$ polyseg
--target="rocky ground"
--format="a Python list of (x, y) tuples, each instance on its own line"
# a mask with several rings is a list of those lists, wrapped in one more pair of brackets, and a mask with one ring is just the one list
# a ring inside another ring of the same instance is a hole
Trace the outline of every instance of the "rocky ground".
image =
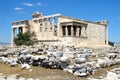
[[(11, 80), (13, 80), (13, 76), (14, 78), (14, 80), (37, 80), (35, 79), (42, 80), (106, 80), (119, 80), (120, 76), (119, 74), (120, 58), (120, 47), (116, 45), (114, 47), (90, 48), (85, 48), (80, 47), (78, 48), (72, 47), (68, 47), (48, 46), (42, 46), (42, 45), (38, 47), (37, 46), (25, 47), (27, 46), (22, 46), (18, 48), (13, 48), (1, 47), (0, 50), (0, 77), (1, 79), (0, 80), (10, 80), (10, 76), (11, 78)], [(114, 77), (110, 77), (111, 75), (113, 76), (114, 74)]]

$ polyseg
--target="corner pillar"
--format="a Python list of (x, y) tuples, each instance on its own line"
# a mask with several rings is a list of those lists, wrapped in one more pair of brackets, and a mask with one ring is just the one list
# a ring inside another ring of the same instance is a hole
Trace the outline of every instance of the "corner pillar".
[(14, 45), (14, 30), (16, 29), (12, 28), (12, 32), (11, 39), (11, 47), (15, 46)]
[(108, 45), (108, 24), (106, 27), (106, 45)]

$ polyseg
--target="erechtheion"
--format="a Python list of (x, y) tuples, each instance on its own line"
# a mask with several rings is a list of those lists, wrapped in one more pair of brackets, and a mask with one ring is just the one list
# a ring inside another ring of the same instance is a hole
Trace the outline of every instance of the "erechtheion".
[(32, 14), (32, 20), (23, 20), (12, 22), (12, 47), (14, 44), (14, 36), (15, 38), (17, 33), (22, 32), (24, 33), (29, 30), (29, 31), (34, 32), (35, 32), (38, 43), (43, 43), (48, 44), (68, 46), (90, 46), (103, 45), (108, 45), (108, 21), (106, 20), (102, 21), (98, 21), (94, 22), (90, 21), (77, 19), (65, 16), (63, 16), (60, 14), (56, 14), (45, 16), (42, 13), (36, 12)]

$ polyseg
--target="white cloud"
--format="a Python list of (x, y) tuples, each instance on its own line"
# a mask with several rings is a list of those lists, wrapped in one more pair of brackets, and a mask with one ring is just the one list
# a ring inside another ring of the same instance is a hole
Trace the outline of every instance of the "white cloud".
[(38, 6), (39, 6), (43, 5), (40, 3), (35, 4)]
[(34, 4), (28, 3), (22, 3), (22, 5), (29, 6), (34, 6)]
[(14, 10), (23, 10), (23, 8), (17, 7), (15, 7)]

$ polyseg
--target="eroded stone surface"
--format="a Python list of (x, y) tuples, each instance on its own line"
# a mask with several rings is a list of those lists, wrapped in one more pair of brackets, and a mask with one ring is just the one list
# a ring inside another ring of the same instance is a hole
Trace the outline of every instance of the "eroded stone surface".
[[(21, 69), (28, 69), (29, 72), (33, 71), (32, 70), (30, 66), (30, 65), (35, 66), (39, 66), (47, 68), (58, 69), (62, 69), (62, 70), (70, 73), (76, 76), (85, 77), (94, 73), (94, 69), (95, 70), (102, 68), (109, 67), (114, 65), (118, 65), (120, 64), (120, 60), (119, 56), (120, 56), (118, 47), (99, 48), (82, 48), (66, 47), (62, 49), (63, 48), (57, 48), (54, 46), (50, 46), (47, 48), (35, 47), (34, 46), (35, 50), (33, 50), (33, 47), (28, 47), (30, 48), (25, 47), (19, 48), (13, 48), (13, 51), (12, 48), (7, 48), (6, 50), (1, 51), (1, 53), (0, 62), (5, 63), (11, 65), (11, 67), (17, 67), (15, 66), (20, 65), (21, 67)], [(39, 54), (40, 51), (43, 54)], [(119, 70), (117, 70), (117, 73), (119, 73)], [(3, 53), (7, 53), (6, 55)], [(9, 50), (11, 49), (11, 51)], [(117, 53), (116, 51), (117, 49)]]

